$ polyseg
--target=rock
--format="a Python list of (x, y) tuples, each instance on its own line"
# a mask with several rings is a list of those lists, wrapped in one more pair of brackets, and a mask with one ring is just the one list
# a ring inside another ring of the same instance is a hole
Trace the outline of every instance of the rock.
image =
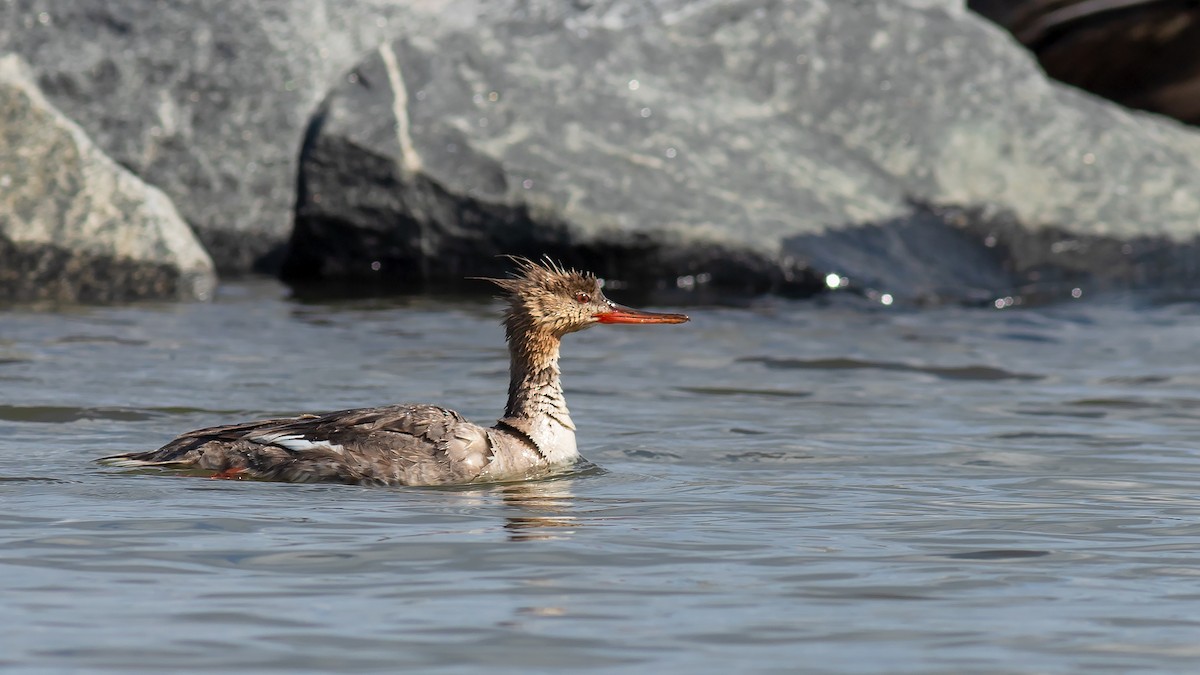
[(297, 153), (307, 120), (333, 80), (379, 43), (444, 7), (450, 23), (474, 17), (473, 2), (439, 0), (403, 4), (376, 0), (264, 0), (252, 2), (111, 2), (107, 0), (8, 0), (0, 3), (0, 50), (18, 53), (31, 63), (45, 96), (85, 129), (103, 151), (146, 181), (168, 193), (224, 272), (273, 271), (289, 235), (294, 204)]
[(1049, 82), (1012, 38), (951, 0), (902, 0), (887, 2), (717, 0), (710, 2), (608, 0), (576, 3), (523, 3), (505, 19), (410, 32), (372, 53), (334, 87), (312, 119), (302, 152), (295, 229), (284, 271), (292, 280), (447, 281), (503, 268), (494, 254), (547, 252), (621, 278), (806, 294), (834, 282), (876, 298), (981, 301), (1049, 284), (1126, 283), (1139, 279), (1194, 283), (1198, 273), (1178, 245), (1194, 242), (1200, 227), (1200, 136), (1173, 123), (1137, 114)]
[(1192, 124), (1200, 123), (1200, 6), (1173, 0), (969, 0), (970, 8), (1004, 26), (1035, 53), (1050, 76), (1125, 105), (1170, 116)]
[(0, 57), (0, 301), (106, 302), (148, 298), (204, 299), (210, 296), (216, 280), (212, 262), (165, 194), (147, 185), (104, 155), (79, 127), (46, 102), (24, 64), (14, 55)]

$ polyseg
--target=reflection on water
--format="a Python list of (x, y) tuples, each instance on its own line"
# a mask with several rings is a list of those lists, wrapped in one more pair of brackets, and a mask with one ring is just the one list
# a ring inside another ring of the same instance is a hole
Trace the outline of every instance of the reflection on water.
[(569, 538), (581, 524), (576, 517), (571, 515), (574, 496), (571, 491), (571, 478), (548, 481), (500, 486), (497, 490), (505, 505), (513, 510), (514, 515), (506, 516), (505, 527), (512, 541), (526, 541)]
[(919, 312), (767, 301), (739, 309), (700, 308), (682, 330), (595, 329), (566, 339), (562, 367), (581, 449), (592, 463), (566, 475), (520, 484), (418, 489), (204, 480), (161, 472), (129, 472), (95, 465), (96, 456), (156, 447), (182, 431), (230, 421), (403, 401), (447, 404), (479, 422), (493, 421), (506, 397), (506, 358), (496, 306), (421, 299), (297, 305), (271, 286), (230, 286), (216, 304), (94, 309), (64, 315), (8, 312), (0, 327), (0, 667), (31, 671), (561, 671), (588, 667), (621, 672), (1015, 672), (1191, 672), (1200, 595), (1194, 558), (1200, 535), (1200, 364), (1195, 357), (1200, 303), (1122, 299), (1016, 311), (942, 309)]

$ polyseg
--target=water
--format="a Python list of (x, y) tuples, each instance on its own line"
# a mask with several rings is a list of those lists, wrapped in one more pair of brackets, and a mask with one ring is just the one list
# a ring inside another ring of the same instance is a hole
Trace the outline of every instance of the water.
[(505, 393), (506, 362), (495, 304), (411, 299), (300, 305), (271, 283), (228, 286), (214, 305), (155, 305), (48, 313), (9, 311), (0, 316), (0, 666), (15, 670), (282, 671), (560, 672), (762, 672), (895, 673), (1192, 671), (1200, 659), (1200, 358), (1200, 302), (1115, 298), (1016, 311), (937, 309), (917, 312), (770, 300), (743, 309), (695, 309), (685, 326), (603, 327), (569, 337), (564, 347), (565, 382), (583, 453), (600, 468), (537, 484), (444, 489), (291, 485), (138, 474), (93, 464), (101, 454), (155, 447), (182, 430), (247, 418), (397, 401), (446, 403), (477, 420), (495, 419)]

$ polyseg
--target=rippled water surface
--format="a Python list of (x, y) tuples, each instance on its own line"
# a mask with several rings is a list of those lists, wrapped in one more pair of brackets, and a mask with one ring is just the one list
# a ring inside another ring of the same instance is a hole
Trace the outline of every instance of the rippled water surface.
[(599, 468), (540, 483), (449, 489), (292, 485), (132, 473), (93, 464), (98, 455), (155, 447), (185, 429), (257, 417), (402, 401), (444, 403), (481, 422), (494, 419), (504, 400), (507, 364), (496, 304), (423, 299), (302, 305), (270, 283), (228, 286), (215, 304), (0, 313), (0, 667), (42, 671), (81, 669), (330, 671), (515, 672), (1069, 672), (1193, 671), (1200, 653), (1200, 303), (1103, 298), (1031, 310), (889, 310), (768, 300), (743, 309), (692, 308), (693, 322), (684, 326), (604, 327), (569, 337), (564, 347), (565, 382), (583, 453)]

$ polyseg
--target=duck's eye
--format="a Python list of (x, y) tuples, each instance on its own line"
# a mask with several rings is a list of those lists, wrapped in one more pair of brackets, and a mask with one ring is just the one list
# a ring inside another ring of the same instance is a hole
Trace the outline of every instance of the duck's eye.
[(591, 296), (587, 293), (580, 291), (575, 294), (575, 300), (581, 304), (585, 304), (591, 301)]

